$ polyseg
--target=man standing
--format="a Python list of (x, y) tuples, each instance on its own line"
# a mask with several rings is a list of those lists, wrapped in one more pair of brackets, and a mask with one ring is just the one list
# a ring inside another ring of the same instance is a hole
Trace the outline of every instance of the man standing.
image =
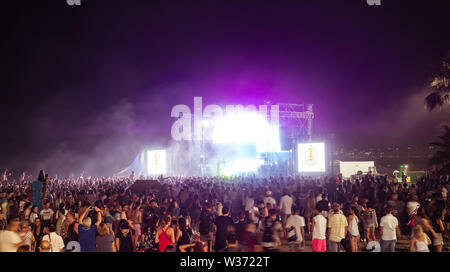
[(53, 222), (53, 218), (54, 212), (50, 207), (50, 203), (48, 200), (45, 204), (44, 208), (40, 213), (41, 218), (44, 224), (45, 225), (49, 225)]
[(222, 210), (223, 216), (218, 216), (215, 221), (216, 229), (217, 229), (216, 233), (215, 248), (216, 252), (223, 249), (227, 247), (227, 238), (230, 232), (230, 228), (234, 225), (232, 219), (229, 215), (229, 211), (228, 207), (224, 207)]
[(266, 197), (264, 199), (264, 205), (267, 206), (267, 203), (270, 203), (272, 208), (276, 208), (277, 206), (276, 200), (272, 197), (272, 193), (271, 191), (267, 191), (266, 193)]
[(280, 200), (280, 208), (282, 221), (283, 225), (285, 225), (287, 218), (292, 212), (292, 208), (293, 200), (291, 196), (289, 195), (289, 191), (286, 189), (283, 190), (283, 195)]
[(340, 209), (340, 205), (337, 203), (333, 203), (332, 207), (333, 211), (333, 215), (329, 216), (328, 223), (328, 231), (327, 229), (328, 242), (329, 252), (340, 252), (340, 242), (346, 237), (348, 229), (348, 223), (346, 218), (343, 214), (339, 213)]
[(299, 215), (301, 211), (297, 208), (294, 209), (294, 214), (288, 217), (286, 224), (286, 228), (287, 232), (288, 232), (287, 237), (289, 241), (290, 248), (292, 252), (301, 251), (303, 248), (305, 244), (304, 237), (304, 233), (305, 221), (303, 217)]
[(0, 252), (17, 252), (17, 249), (24, 243), (25, 237), (25, 235), (22, 239), (18, 234), (19, 224), (19, 220), (16, 218), (12, 218), (14, 219), (10, 219), (6, 231), (2, 231), (0, 234)]
[(53, 223), (49, 226), (45, 226), (44, 228), (44, 232), (45, 234), (41, 241), (48, 241), (50, 244), (50, 252), (63, 252), (65, 247), (64, 242), (61, 236), (56, 233), (56, 227)]
[(312, 218), (312, 250), (315, 252), (322, 252), (326, 251), (326, 237), (327, 223), (327, 219), (316, 209), (315, 208), (314, 212), (316, 216)]
[(214, 229), (214, 216), (211, 212), (212, 208), (210, 203), (206, 203), (201, 213), (200, 218), (199, 230), (200, 236), (200, 240), (207, 243), (208, 245), (208, 251), (211, 252), (212, 250), (213, 233)]
[(380, 242), (382, 252), (395, 252), (395, 247), (397, 239), (397, 231), (400, 235), (400, 232), (397, 218), (392, 215), (392, 211), (390, 207), (386, 207), (386, 215), (381, 218), (380, 223), (380, 228), (381, 244)]
[(96, 252), (96, 234), (98, 227), (101, 223), (102, 219), (102, 216), (99, 208), (95, 207), (94, 208), (98, 215), (97, 222), (92, 226), (92, 221), (90, 217), (85, 217), (90, 210), (91, 209), (86, 209), (81, 216), (79, 220), (82, 224), (78, 224), (74, 227), (78, 234), (81, 247), (81, 252)]

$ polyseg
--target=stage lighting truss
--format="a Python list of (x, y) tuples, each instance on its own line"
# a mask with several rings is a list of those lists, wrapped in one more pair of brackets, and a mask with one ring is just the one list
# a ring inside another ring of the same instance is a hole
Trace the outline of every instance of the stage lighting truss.
[(312, 135), (312, 127), (314, 116), (313, 108), (313, 104), (296, 104), (282, 103), (278, 103), (279, 109), (279, 113), (280, 125), (286, 127), (293, 128), (290, 136), (292, 140), (298, 140), (307, 137), (308, 140), (310, 140)]

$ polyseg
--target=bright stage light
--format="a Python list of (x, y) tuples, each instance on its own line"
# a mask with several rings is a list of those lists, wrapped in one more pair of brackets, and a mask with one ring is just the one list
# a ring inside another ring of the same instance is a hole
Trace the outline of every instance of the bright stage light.
[(298, 172), (325, 172), (325, 143), (303, 143), (298, 145)]
[(263, 160), (256, 160), (242, 159), (238, 159), (224, 165), (222, 164), (221, 163), (220, 168), (224, 176), (230, 176), (238, 174), (242, 174), (256, 172), (258, 168), (259, 167), (263, 164)]
[(228, 114), (221, 118), (216, 119), (213, 130), (212, 129), (211, 139), (213, 143), (256, 143), (256, 152), (280, 152), (281, 150), (279, 138), (279, 127), (273, 125), (258, 113), (250, 111), (243, 111), (232, 114)]
[(147, 174), (152, 175), (157, 175), (166, 174), (166, 151), (164, 150), (148, 150), (147, 153)]

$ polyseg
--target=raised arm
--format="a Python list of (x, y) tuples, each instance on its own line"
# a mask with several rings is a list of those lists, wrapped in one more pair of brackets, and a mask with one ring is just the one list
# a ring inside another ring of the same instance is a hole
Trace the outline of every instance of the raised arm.
[(97, 212), (97, 221), (95, 225), (97, 225), (97, 229), (98, 228), (102, 221), (102, 217), (101, 210), (97, 207), (95, 207), (95, 211)]

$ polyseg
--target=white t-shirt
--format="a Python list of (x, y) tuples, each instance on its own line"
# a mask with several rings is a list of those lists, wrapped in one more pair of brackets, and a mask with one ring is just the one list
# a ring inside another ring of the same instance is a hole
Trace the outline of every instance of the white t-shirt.
[(381, 239), (384, 240), (397, 240), (396, 231), (397, 226), (398, 226), (398, 219), (391, 214), (387, 214), (389, 215), (386, 215), (381, 218), (379, 226), (384, 228), (383, 229), (383, 234)]
[(312, 235), (312, 239), (326, 239), (327, 219), (321, 214), (317, 215), (313, 218), (315, 224), (314, 227)]
[(298, 215), (293, 215), (289, 216), (286, 222), (286, 229), (288, 229), (292, 226), (294, 226), (295, 230), (295, 234), (297, 235), (297, 242), (302, 242), (303, 238), (301, 234), (300, 228), (303, 227), (305, 227), (305, 221), (303, 217)]
[(51, 220), (52, 216), (54, 213), (52, 209), (43, 209), (40, 214), (43, 221), (44, 220)]
[(0, 233), (0, 251), (3, 252), (17, 252), (18, 246), (15, 245), (19, 243), (22, 241), (17, 233), (10, 231), (7, 230)]
[(253, 206), (249, 211), (249, 217), (252, 222), (256, 224), (257, 224), (259, 220), (258, 216), (255, 216), (258, 214), (259, 210), (257, 207)]
[(29, 221), (29, 222), (33, 224), (35, 221), (35, 220), (38, 216), (38, 214), (33, 212), (30, 214)]
[(250, 211), (254, 205), (254, 199), (250, 197), (246, 197), (245, 200), (245, 211)]
[(285, 214), (286, 214), (290, 215), (292, 210), (292, 206), (293, 200), (289, 195), (284, 195), (280, 200), (280, 210)]
[[(50, 234), (50, 238), (48, 234), (43, 236), (42, 240), (45, 241), (49, 241), (51, 244), (51, 251), (49, 252), (60, 252), (63, 248), (64, 250), (64, 242), (61, 236), (59, 235), (55, 232), (51, 232)], [(50, 241), (51, 239), (51, 243)]]
[(276, 205), (276, 200), (272, 197), (265, 197), (264, 200), (264, 204), (267, 205), (267, 203), (270, 203), (272, 207), (275, 207)]

